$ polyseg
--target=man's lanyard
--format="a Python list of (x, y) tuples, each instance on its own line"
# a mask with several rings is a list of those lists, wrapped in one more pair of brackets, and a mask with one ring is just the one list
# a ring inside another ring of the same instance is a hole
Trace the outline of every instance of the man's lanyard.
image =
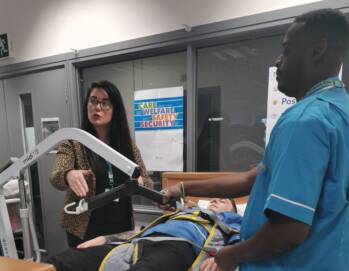
[(306, 93), (305, 97), (309, 96), (315, 93), (318, 93), (331, 88), (344, 88), (345, 86), (343, 82), (337, 77), (333, 77), (329, 78), (320, 82), (314, 86)]

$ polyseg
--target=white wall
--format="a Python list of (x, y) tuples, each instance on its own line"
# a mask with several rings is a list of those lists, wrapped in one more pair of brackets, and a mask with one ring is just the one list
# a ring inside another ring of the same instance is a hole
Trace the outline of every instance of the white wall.
[(183, 28), (182, 24), (187, 24), (193, 26), (279, 9), (319, 1), (316, 0), (188, 0), (0, 0), (0, 33), (8, 33), (13, 43), (13, 47), (16, 59), (0, 61), (0, 65), (34, 59), (67, 52), (72, 48), (83, 49), (175, 30)]

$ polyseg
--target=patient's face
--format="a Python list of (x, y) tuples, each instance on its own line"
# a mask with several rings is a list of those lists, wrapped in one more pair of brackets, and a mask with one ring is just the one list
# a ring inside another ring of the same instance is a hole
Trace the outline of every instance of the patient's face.
[(232, 202), (228, 199), (223, 199), (215, 198), (211, 200), (207, 208), (209, 210), (211, 210), (217, 212), (232, 211), (234, 210)]

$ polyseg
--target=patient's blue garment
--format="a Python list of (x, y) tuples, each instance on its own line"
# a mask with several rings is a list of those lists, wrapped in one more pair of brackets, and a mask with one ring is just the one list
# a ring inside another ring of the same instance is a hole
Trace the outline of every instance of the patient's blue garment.
[[(145, 231), (142, 235), (142, 237), (148, 236), (154, 233), (161, 233), (169, 235), (176, 237), (183, 238), (199, 246), (203, 246), (208, 235), (208, 234), (204, 227), (194, 222), (187, 220), (171, 220), (164, 223), (160, 224), (153, 227)], [(234, 229), (239, 231), (241, 223), (242, 218), (240, 215), (233, 212), (222, 212), (218, 214), (218, 215), (222, 222), (227, 225)], [(240, 237), (238, 233), (229, 238), (227, 243), (231, 243), (239, 240)], [(199, 249), (194, 247), (195, 250), (198, 254)]]

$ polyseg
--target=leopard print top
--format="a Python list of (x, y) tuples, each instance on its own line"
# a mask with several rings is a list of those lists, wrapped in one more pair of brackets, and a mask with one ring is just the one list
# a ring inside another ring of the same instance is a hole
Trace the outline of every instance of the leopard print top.
[[(82, 144), (76, 141), (70, 140), (64, 142), (59, 146), (56, 159), (53, 168), (50, 178), (52, 185), (59, 190), (66, 190), (67, 192), (65, 196), (65, 204), (80, 200), (80, 199), (69, 187), (66, 182), (65, 177), (67, 172), (74, 169), (89, 169), (91, 168), (88, 162), (86, 151)], [(62, 210), (61, 216), (62, 226), (68, 232), (82, 239), (83, 239), (87, 229), (91, 213), (90, 211), (77, 215), (71, 215), (67, 214)], [(133, 150), (136, 164), (140, 167), (140, 172), (146, 187), (153, 188), (153, 183), (151, 179), (147, 174), (145, 166), (138, 148), (133, 143)], [(89, 190), (85, 199), (88, 199), (95, 195), (95, 181), (91, 178), (86, 178)]]

